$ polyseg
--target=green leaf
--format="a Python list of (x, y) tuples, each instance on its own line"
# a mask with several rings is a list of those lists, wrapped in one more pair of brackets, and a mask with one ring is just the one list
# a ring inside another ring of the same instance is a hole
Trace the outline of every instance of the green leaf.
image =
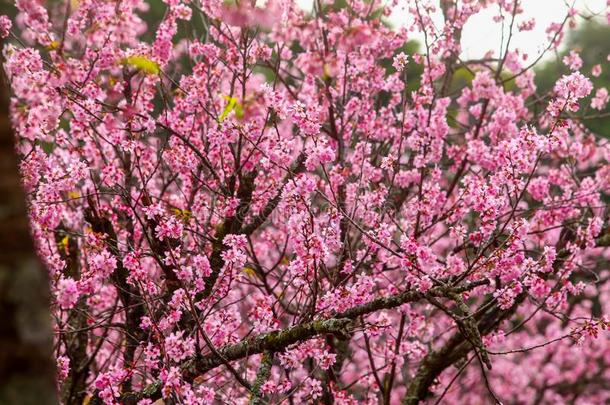
[(239, 119), (243, 114), (243, 109), (240, 103), (238, 103), (238, 99), (235, 97), (224, 96), (223, 98), (227, 101), (227, 103), (223, 111), (218, 120), (219, 122), (223, 122), (231, 111), (236, 110), (236, 115)]
[(126, 58), (124, 62), (125, 64), (130, 65), (148, 74), (160, 74), (160, 68), (158, 64), (154, 61), (144, 56), (140, 55), (133, 55)]

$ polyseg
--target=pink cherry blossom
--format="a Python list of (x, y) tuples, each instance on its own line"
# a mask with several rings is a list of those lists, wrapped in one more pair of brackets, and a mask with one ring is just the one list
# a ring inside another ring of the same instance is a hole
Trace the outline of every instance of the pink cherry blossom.
[[(17, 0), (15, 21), (0, 16), (0, 32), (11, 91), (11, 117), (35, 246), (49, 272), (59, 399), (63, 403), (185, 403), (485, 404), (489, 403), (600, 404), (609, 402), (608, 314), (610, 310), (609, 232), (610, 146), (589, 124), (603, 117), (609, 98), (607, 90), (592, 84), (609, 62), (602, 57), (589, 73), (575, 49), (562, 58), (569, 72), (555, 77), (550, 92), (537, 85), (537, 67), (553, 54), (563, 55), (570, 29), (586, 22), (581, 11), (570, 7), (562, 18), (544, 27), (523, 1), (409, 1), (404, 4), (377, 1), (317, 2), (306, 12), (294, 1), (243, 2), (164, 0), (159, 14), (145, 0), (91, 0), (46, 2)], [(467, 31), (483, 18), (503, 25), (504, 39), (481, 58), (470, 58), (466, 48)], [(540, 28), (545, 38), (540, 59), (520, 49), (518, 35)], [(397, 12), (409, 25), (391, 27), (385, 19)]]
[(77, 285), (76, 281), (70, 278), (62, 278), (57, 284), (57, 299), (59, 306), (63, 309), (71, 309), (76, 303), (79, 297), (78, 285)]
[(591, 107), (598, 110), (604, 110), (610, 98), (608, 94), (608, 90), (603, 87), (596, 90), (595, 96), (591, 101)]
[(0, 19), (0, 38), (6, 38), (9, 34), (9, 32), (12, 26), (12, 22), (11, 21), (7, 16), (1, 14)]
[(573, 71), (577, 71), (582, 67), (583, 63), (583, 62), (578, 53), (573, 50), (571, 50), (569, 54), (562, 59), (563, 62), (569, 69)]

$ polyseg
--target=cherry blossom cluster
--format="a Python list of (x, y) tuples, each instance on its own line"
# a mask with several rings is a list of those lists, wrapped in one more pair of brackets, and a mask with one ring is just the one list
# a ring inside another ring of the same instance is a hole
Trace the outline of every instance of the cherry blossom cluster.
[[(609, 252), (610, 143), (588, 129), (585, 122), (606, 111), (609, 90), (592, 84), (608, 65), (605, 58), (588, 73), (577, 50), (562, 51), (566, 32), (581, 22), (581, 13), (571, 8), (562, 20), (545, 27), (548, 53), (561, 52), (567, 70), (547, 94), (537, 90), (534, 69), (540, 58), (517, 49), (510, 38), (539, 24), (524, 12), (522, 0), (410, 0), (403, 2), (315, 0), (310, 12), (291, 1), (162, 0), (162, 20), (146, 23), (152, 2), (141, 0), (16, 0), (17, 19), (0, 18), (5, 70), (12, 88), (11, 111), (34, 238), (51, 280), (59, 397), (63, 403), (145, 404), (280, 403), (368, 404), (467, 403), (605, 403), (610, 401), (610, 348), (606, 333), (610, 311)], [(474, 16), (488, 15), (511, 32), (483, 59), (469, 60), (462, 56), (461, 32)], [(410, 26), (391, 28), (386, 19), (394, 11), (409, 15)]]

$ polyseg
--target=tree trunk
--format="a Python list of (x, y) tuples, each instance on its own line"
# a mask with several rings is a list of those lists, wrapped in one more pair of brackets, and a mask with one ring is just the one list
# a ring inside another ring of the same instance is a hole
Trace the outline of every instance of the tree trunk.
[(24, 193), (21, 186), (17, 155), (14, 146), (14, 136), (11, 128), (8, 110), (8, 90), (3, 69), (0, 63), (0, 243), (0, 404), (57, 404), (55, 377), (55, 363), (53, 359), (52, 346), (51, 318), (49, 304), (49, 285), (46, 271), (37, 257), (30, 232)]

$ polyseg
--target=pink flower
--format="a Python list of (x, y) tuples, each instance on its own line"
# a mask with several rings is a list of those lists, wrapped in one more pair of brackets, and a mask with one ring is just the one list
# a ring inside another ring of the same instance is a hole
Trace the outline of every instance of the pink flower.
[(591, 73), (594, 77), (598, 77), (600, 76), (602, 72), (602, 68), (600, 64), (597, 64), (592, 67)]
[(1, 15), (0, 18), (0, 38), (6, 38), (9, 34), (11, 27), (12, 27), (12, 23), (9, 18), (5, 15)]
[(548, 110), (552, 117), (557, 117), (563, 109), (573, 112), (578, 111), (579, 107), (578, 101), (583, 98), (589, 95), (592, 90), (593, 86), (590, 80), (578, 72), (573, 73), (562, 77), (555, 85), (554, 90), (558, 97), (549, 104)]
[(194, 354), (194, 350), (195, 340), (191, 337), (184, 338), (184, 331), (180, 331), (172, 334), (165, 338), (165, 350), (167, 354), (173, 361), (177, 363), (184, 359), (190, 357)]
[(184, 4), (180, 4), (173, 7), (172, 8), (172, 13), (174, 13), (178, 19), (188, 21), (191, 19), (192, 13), (192, 9), (186, 5)]
[(547, 178), (537, 178), (532, 180), (531, 179), (528, 191), (532, 196), (535, 200), (541, 201), (549, 195), (550, 185)]
[[(408, 26), (390, 27), (382, 21), (401, 7), (395, 2), (350, 1), (340, 7), (323, 0), (306, 12), (293, 1), (163, 0), (164, 13), (150, 25), (147, 0), (91, 0), (71, 1), (15, 0), (17, 31), (6, 17), (0, 17), (0, 36), (17, 35), (3, 47), (11, 90), (11, 118), (35, 249), (50, 271), (59, 392), (69, 392), (71, 366), (90, 370), (82, 390), (111, 405), (127, 401), (125, 389), (142, 394), (151, 384), (160, 400), (183, 404), (246, 403), (250, 394), (238, 379), (255, 382), (265, 350), (274, 352), (271, 369), (260, 390), (264, 402), (312, 403), (332, 396), (336, 404), (398, 403), (427, 364), (441, 352), (443, 363), (421, 387), (430, 403), (487, 403), (491, 398), (475, 359), (467, 368), (455, 359), (472, 357), (482, 342), (493, 353), (489, 384), (497, 397), (528, 404), (539, 392), (541, 403), (573, 403), (570, 387), (580, 381), (578, 402), (594, 404), (609, 402), (601, 383), (610, 364), (602, 314), (610, 310), (606, 239), (610, 185), (610, 144), (585, 121), (606, 110), (610, 95), (582, 74), (583, 60), (576, 51), (563, 52), (567, 32), (581, 23), (580, 10), (569, 6), (564, 20), (543, 27), (524, 1), (409, 1), (403, 11)], [(549, 54), (560, 53), (570, 72), (549, 87), (536, 88), (537, 57), (512, 46), (505, 52), (507, 38), (538, 27), (547, 36)], [(485, 18), (504, 24), (505, 40), (474, 60), (461, 58), (469, 29)], [(481, 327), (481, 343), (463, 334), (466, 319)], [(605, 57), (590, 62), (592, 77), (601, 77)], [(421, 50), (412, 52), (411, 39), (418, 40)], [(394, 369), (392, 391), (385, 382)], [(592, 95), (590, 109), (580, 105)]]
[(155, 203), (157, 204), (153, 204), (146, 206), (142, 207), (142, 211), (143, 211), (147, 219), (151, 220), (163, 215), (165, 211), (160, 203)]
[(215, 393), (214, 389), (202, 385), (197, 389), (199, 397), (200, 397), (203, 402), (203, 404), (209, 404), (214, 402), (215, 394)]
[(177, 367), (170, 367), (169, 370), (165, 369), (160, 372), (160, 378), (163, 382), (162, 394), (164, 398), (168, 398), (173, 392), (179, 392), (181, 388), (182, 382), (180, 369)]
[(502, 290), (498, 290), (494, 293), (494, 297), (498, 298), (499, 307), (506, 310), (510, 308), (514, 303), (516, 298), (523, 290), (521, 283), (516, 282), (512, 286), (503, 288)]
[(336, 361), (336, 354), (333, 353), (329, 353), (325, 351), (322, 354), (318, 359), (320, 366), (323, 370), (328, 370)]
[(335, 158), (335, 152), (326, 142), (322, 141), (313, 146), (308, 149), (308, 155), (307, 159), (305, 163), (307, 170), (314, 171), (319, 165), (323, 165), (334, 160)]
[(117, 266), (117, 262), (115, 257), (111, 253), (106, 250), (98, 253), (92, 254), (89, 259), (90, 266), (93, 273), (98, 275), (102, 278), (106, 278), (111, 275)]
[(571, 50), (569, 54), (562, 59), (563, 63), (571, 69), (569, 70), (575, 71), (579, 70), (582, 66), (583, 62), (578, 53), (572, 50)]
[(314, 401), (322, 396), (322, 389), (321, 382), (316, 379), (310, 378), (307, 380), (309, 387), (309, 394)]
[(408, 56), (403, 52), (400, 53), (394, 57), (392, 65), (398, 72), (401, 72), (405, 70), (408, 63)]
[(64, 381), (69, 374), (70, 368), (70, 359), (67, 357), (62, 355), (57, 357), (57, 377), (59, 381)]
[(160, 241), (167, 239), (180, 239), (182, 235), (183, 231), (183, 224), (180, 220), (173, 216), (162, 220), (159, 225), (155, 228), (156, 234)]
[(220, 52), (216, 46), (212, 44), (203, 44), (199, 42), (193, 42), (189, 48), (190, 51), (193, 56), (203, 56), (207, 59), (209, 63), (214, 63), (216, 60)]
[(522, 22), (518, 24), (518, 27), (519, 31), (530, 31), (534, 28), (536, 24), (536, 20), (533, 18), (530, 19)]
[(58, 281), (57, 287), (57, 301), (62, 309), (72, 309), (78, 300), (79, 296), (78, 284), (74, 279), (70, 278), (63, 278)]
[(608, 90), (604, 87), (597, 89), (595, 96), (591, 101), (591, 107), (600, 111), (605, 109), (607, 104), (610, 99), (610, 97), (608, 93)]
[(319, 134), (321, 124), (320, 123), (320, 111), (316, 106), (312, 105), (306, 107), (302, 102), (298, 101), (290, 108), (290, 111), (293, 119), (296, 124), (306, 136), (315, 136)]
[(565, 99), (572, 97), (578, 99), (586, 97), (592, 91), (592, 84), (589, 79), (588, 79), (579, 72), (575, 72), (567, 76), (563, 76), (556, 84), (554, 90), (559, 96)]
[(106, 404), (114, 404), (116, 399), (120, 392), (119, 384), (129, 375), (127, 371), (118, 367), (111, 367), (109, 371), (100, 373), (94, 381), (94, 385), (97, 390), (99, 390), (99, 394)]
[(270, 28), (274, 26), (279, 19), (281, 11), (276, 3), (272, 1), (268, 1), (268, 3), (264, 9), (259, 7), (250, 5), (250, 3), (242, 3), (238, 6), (226, 5), (223, 8), (223, 19), (229, 24), (234, 26), (245, 27), (259, 25), (266, 28)]

